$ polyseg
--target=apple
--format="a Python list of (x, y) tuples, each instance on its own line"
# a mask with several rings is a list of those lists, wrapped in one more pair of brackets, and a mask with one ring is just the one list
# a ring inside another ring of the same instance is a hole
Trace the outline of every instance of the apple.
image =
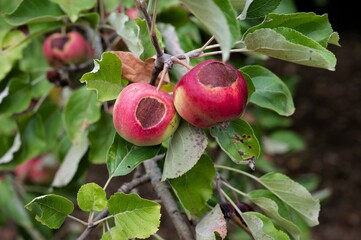
[(128, 141), (139, 146), (150, 146), (159, 144), (166, 140), (174, 133), (178, 126), (180, 121), (180, 118), (175, 109), (173, 103), (173, 97), (163, 90), (158, 90), (153, 86), (147, 83), (132, 83), (123, 89), (117, 98), (113, 110), (113, 120), (114, 126), (119, 135)]
[(23, 182), (28, 181), (35, 184), (42, 184), (46, 185), (50, 183), (55, 175), (59, 165), (56, 161), (53, 155), (49, 154), (38, 156), (28, 160), (21, 164), (17, 166), (14, 170), (16, 175), (19, 180)]
[(223, 62), (216, 60), (206, 60), (193, 68), (182, 77), (176, 85), (174, 89), (174, 104), (176, 109), (180, 116), (192, 125), (203, 128), (207, 127), (211, 127), (223, 122), (230, 121), (237, 119), (241, 116), (245, 109), (247, 103), (248, 93), (247, 86), (244, 78), (240, 72), (234, 67), (228, 63)]
[(59, 33), (54, 33), (48, 36), (45, 40), (43, 44), (43, 53), (46, 59), (51, 66), (57, 67), (65, 65), (74, 64), (79, 64), (94, 56), (94, 51), (90, 44), (80, 33), (75, 31), (72, 31), (65, 34)]

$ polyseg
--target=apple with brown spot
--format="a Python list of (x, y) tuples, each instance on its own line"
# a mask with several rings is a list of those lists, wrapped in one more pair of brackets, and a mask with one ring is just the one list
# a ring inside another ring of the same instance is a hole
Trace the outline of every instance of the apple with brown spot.
[(57, 67), (65, 65), (74, 64), (79, 64), (94, 56), (94, 51), (90, 44), (80, 33), (75, 31), (72, 31), (65, 34), (59, 33), (54, 33), (48, 36), (45, 40), (43, 44), (43, 53), (46, 59), (51, 66)]
[(240, 72), (234, 67), (228, 63), (223, 62), (216, 60), (206, 60), (193, 68), (181, 78), (174, 88), (174, 104), (176, 109), (180, 116), (194, 126), (205, 128), (214, 126), (222, 122), (231, 121), (239, 118), (244, 111), (247, 103), (248, 93), (247, 86), (244, 78)]
[(114, 126), (119, 135), (128, 141), (139, 146), (148, 146), (160, 144), (167, 139), (174, 133), (178, 126), (180, 121), (180, 118), (175, 109), (173, 103), (173, 98), (166, 91), (158, 90), (153, 86), (147, 83), (132, 83), (123, 89), (117, 98), (113, 111), (113, 120)]

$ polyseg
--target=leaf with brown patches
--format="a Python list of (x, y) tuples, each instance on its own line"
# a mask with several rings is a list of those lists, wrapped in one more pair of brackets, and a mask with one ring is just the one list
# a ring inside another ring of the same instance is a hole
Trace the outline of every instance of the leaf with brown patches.
[[(112, 53), (116, 54), (122, 62), (122, 78), (134, 83), (139, 82), (144, 82), (149, 83), (152, 73), (154, 66), (155, 58), (149, 58), (144, 61), (143, 61), (138, 57), (132, 53), (131, 52), (117, 51), (112, 51)], [(164, 80), (164, 82), (169, 82), (169, 75), (167, 74)], [(159, 74), (157, 81), (159, 82), (160, 78)]]

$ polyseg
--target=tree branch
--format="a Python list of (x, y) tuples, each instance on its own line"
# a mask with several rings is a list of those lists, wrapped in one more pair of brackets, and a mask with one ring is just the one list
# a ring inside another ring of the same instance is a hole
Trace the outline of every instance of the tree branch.
[(160, 181), (161, 177), (161, 173), (159, 168), (154, 160), (150, 160), (145, 162), (144, 163), (145, 169), (150, 178), (152, 185), (158, 196), (161, 200), (175, 227), (178, 233), (178, 236), (183, 240), (193, 240), (192, 232), (182, 215), (178, 208), (177, 204), (174, 199), (166, 184)]

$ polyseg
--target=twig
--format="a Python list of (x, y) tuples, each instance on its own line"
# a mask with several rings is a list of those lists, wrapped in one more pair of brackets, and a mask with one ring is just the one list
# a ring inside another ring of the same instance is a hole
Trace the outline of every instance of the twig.
[[(161, 57), (164, 54), (160, 47), (158, 39), (155, 33), (155, 31), (151, 32), (152, 24), (152, 20), (150, 16), (147, 11), (147, 7), (145, 1), (141, 1), (141, 3), (137, 4), (137, 6), (141, 12), (142, 12), (146, 21), (148, 29), (152, 43), (156, 51), (157, 58)], [(155, 12), (156, 14), (156, 9)], [(153, 17), (155, 17), (154, 15)]]
[(177, 204), (174, 199), (166, 184), (160, 181), (161, 177), (161, 173), (155, 161), (151, 160), (144, 162), (145, 170), (146, 168), (146, 173), (150, 175), (152, 185), (158, 196), (161, 200), (175, 227), (180, 238), (184, 240), (193, 240), (194, 238), (190, 229), (178, 208)]
[(193, 67), (179, 59), (178, 58), (173, 56), (173, 57), (170, 58), (174, 61), (172, 62), (174, 62), (184, 66), (185, 67), (189, 70), (191, 70)]

